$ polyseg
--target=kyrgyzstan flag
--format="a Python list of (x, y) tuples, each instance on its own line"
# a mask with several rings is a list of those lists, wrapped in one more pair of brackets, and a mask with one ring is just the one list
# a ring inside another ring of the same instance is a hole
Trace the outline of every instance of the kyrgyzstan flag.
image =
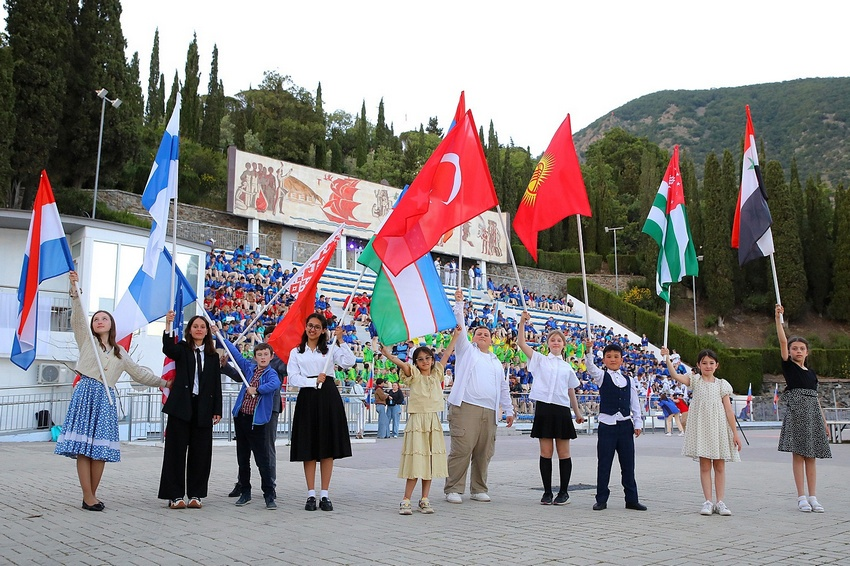
[(520, 203), (512, 226), (536, 263), (538, 233), (553, 226), (565, 218), (573, 215), (592, 216), (588, 199), (572, 137), (570, 118), (569, 113), (554, 136), (547, 149), (537, 165)]
[(389, 271), (395, 276), (430, 251), (447, 231), (468, 221), (495, 206), (498, 202), (483, 150), (471, 112), (467, 111), (456, 126), (449, 131), (410, 186), (405, 197), (393, 211), (373, 240), (373, 248)]
[(288, 292), (296, 298), (284, 317), (277, 325), (267, 341), (279, 358), (287, 364), (292, 349), (299, 344), (304, 331), (307, 317), (315, 311), (315, 298), (318, 282), (333, 257), (345, 226), (341, 224), (322, 246), (317, 250), (288, 283)]
[(740, 266), (754, 259), (767, 256), (774, 253), (774, 245), (771, 228), (772, 220), (768, 206), (766, 194), (760, 170), (749, 105), (745, 108), (747, 118), (741, 182), (734, 219), (730, 247), (738, 249), (738, 257)]

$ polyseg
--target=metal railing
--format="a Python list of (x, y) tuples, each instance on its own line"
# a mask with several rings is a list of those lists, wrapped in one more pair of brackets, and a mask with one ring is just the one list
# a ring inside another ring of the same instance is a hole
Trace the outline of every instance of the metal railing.
[[(215, 241), (215, 247), (229, 250), (233, 250), (242, 245), (248, 250), (248, 232), (246, 231), (199, 223), (178, 219), (178, 235), (184, 239), (197, 242), (204, 243), (211, 239)], [(262, 255), (268, 255), (267, 244), (267, 235), (260, 233), (258, 243)]]
[(306, 242), (295, 240), (291, 241), (291, 261), (298, 263), (305, 263), (310, 257), (322, 244), (320, 243)]
[[(29, 391), (24, 393), (0, 395), (0, 433), (7, 434), (16, 434), (49, 429), (52, 423), (61, 425), (65, 418), (72, 393), (72, 387), (69, 383), (60, 385), (46, 385), (14, 389)], [(39, 414), (43, 415), (43, 422), (39, 423)]]

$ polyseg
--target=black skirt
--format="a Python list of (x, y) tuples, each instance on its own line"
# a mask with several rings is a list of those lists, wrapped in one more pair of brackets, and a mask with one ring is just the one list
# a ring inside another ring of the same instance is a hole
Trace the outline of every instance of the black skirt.
[(560, 405), (547, 403), (540, 401), (535, 401), (535, 414), (531, 434), (531, 438), (576, 439), (577, 436), (570, 408)]
[(294, 410), (290, 451), (290, 461), (311, 461), (329, 458), (338, 459), (352, 456), (348, 424), (342, 399), (333, 379), (327, 378), (320, 389), (307, 387), (300, 389)]

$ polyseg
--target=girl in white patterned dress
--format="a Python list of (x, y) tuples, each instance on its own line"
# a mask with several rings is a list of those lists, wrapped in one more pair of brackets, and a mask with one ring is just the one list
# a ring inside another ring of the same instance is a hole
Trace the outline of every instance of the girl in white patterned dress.
[[(725, 494), (725, 461), (740, 461), (739, 451), (741, 447), (730, 399), (733, 390), (729, 382), (714, 375), (718, 365), (716, 354), (710, 350), (703, 350), (698, 354), (697, 363), (700, 372), (692, 376), (688, 374), (678, 374), (669, 357), (669, 351), (666, 347), (661, 349), (671, 377), (693, 390), (682, 454), (699, 460), (701, 484), (705, 500), (700, 512), (701, 516), (716, 513), (726, 517), (732, 514), (723, 501)], [(717, 503), (712, 503), (712, 468), (714, 472), (714, 487)]]

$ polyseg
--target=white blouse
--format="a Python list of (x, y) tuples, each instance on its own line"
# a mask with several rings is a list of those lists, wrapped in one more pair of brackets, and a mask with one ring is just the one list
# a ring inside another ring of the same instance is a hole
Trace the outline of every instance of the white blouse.
[[(309, 346), (305, 346), (304, 353), (299, 353), (298, 347), (292, 349), (287, 367), (288, 379), (288, 385), (299, 387), (310, 387), (315, 388), (317, 384), (317, 376), (325, 371), (327, 356), (322, 354), (317, 350), (310, 349)], [(352, 367), (356, 362), (356, 358), (346, 343), (336, 346), (329, 346), (329, 355), (333, 356), (333, 362), (327, 371), (327, 376), (332, 379), (334, 375), (334, 365), (341, 366), (344, 370)]]
[(577, 388), (580, 383), (571, 365), (561, 358), (550, 353), (546, 356), (535, 351), (528, 361), (527, 368), (533, 375), (533, 382), (529, 396), (532, 400), (569, 407), (571, 406), (568, 390)]

